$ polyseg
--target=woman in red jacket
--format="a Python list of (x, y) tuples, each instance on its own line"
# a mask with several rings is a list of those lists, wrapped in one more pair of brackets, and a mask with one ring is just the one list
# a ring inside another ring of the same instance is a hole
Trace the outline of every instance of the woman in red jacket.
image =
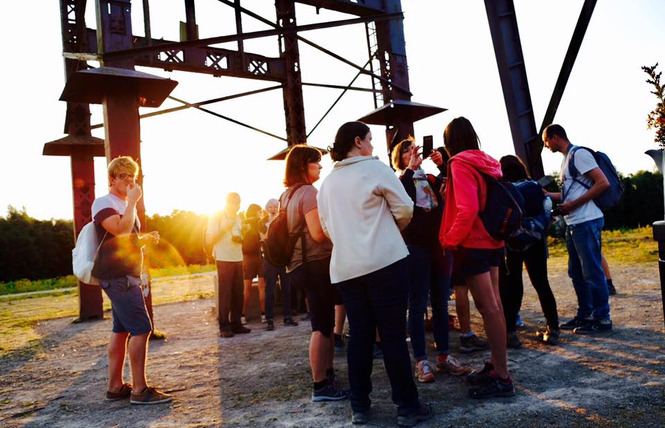
[(470, 375), (466, 378), (474, 387), (469, 390), (470, 398), (489, 398), (514, 396), (514, 387), (507, 366), (505, 321), (499, 291), (499, 265), (504, 259), (504, 242), (493, 239), (486, 230), (478, 214), (484, 209), (487, 192), (486, 180), (483, 174), (498, 178), (502, 177), (500, 163), (480, 150), (478, 137), (470, 121), (461, 116), (450, 122), (444, 132), (444, 145), (450, 156), (448, 174), (449, 180), (445, 194), (446, 200), (439, 237), (443, 249), (453, 251), (453, 284), (466, 284), (483, 319), (484, 326), (490, 346), (491, 360), (479, 373)]

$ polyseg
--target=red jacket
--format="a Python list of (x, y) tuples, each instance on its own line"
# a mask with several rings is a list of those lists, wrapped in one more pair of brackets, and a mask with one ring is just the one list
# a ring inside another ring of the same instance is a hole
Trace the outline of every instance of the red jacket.
[(500, 163), (480, 150), (466, 150), (452, 157), (448, 163), (448, 183), (445, 194), (445, 205), (442, 223), (439, 234), (439, 239), (444, 249), (454, 249), (459, 246), (467, 248), (484, 249), (497, 249), (504, 246), (504, 242), (493, 239), (486, 230), (478, 214), (484, 207), (487, 191), (487, 187), (485, 179), (479, 171), (497, 178), (502, 176)]

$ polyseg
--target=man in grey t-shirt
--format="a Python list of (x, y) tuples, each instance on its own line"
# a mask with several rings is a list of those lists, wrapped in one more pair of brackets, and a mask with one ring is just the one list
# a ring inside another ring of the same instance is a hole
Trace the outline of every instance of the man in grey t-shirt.
[[(555, 201), (560, 201), (558, 206), (566, 222), (566, 242), (569, 255), (569, 268), (568, 273), (573, 282), (578, 302), (578, 308), (576, 316), (568, 322), (561, 325), (560, 329), (571, 330), (577, 334), (592, 334), (612, 331), (612, 323), (610, 317), (609, 294), (602, 265), (601, 244), (601, 232), (604, 222), (603, 212), (594, 204), (594, 199), (610, 187), (609, 182), (589, 151), (572, 145), (569, 140), (564, 129), (560, 125), (552, 124), (543, 131), (543, 139), (545, 146), (553, 152), (561, 152), (564, 156), (561, 169), (562, 192), (547, 194)], [(572, 161), (580, 175), (573, 177), (568, 166)]]

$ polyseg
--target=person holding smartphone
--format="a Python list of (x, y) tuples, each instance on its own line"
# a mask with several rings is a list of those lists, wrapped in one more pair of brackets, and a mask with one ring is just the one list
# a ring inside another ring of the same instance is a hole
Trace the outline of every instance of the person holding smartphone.
[[(444, 254), (438, 236), (443, 210), (443, 200), (441, 192), (446, 172), (446, 160), (440, 151), (432, 149), (432, 139), (425, 137), (422, 158), (412, 136), (395, 145), (391, 158), (393, 167), (400, 173), (400, 181), (414, 204), (413, 218), (407, 227), (401, 231), (409, 252), (407, 263), (410, 280), (408, 294), (408, 325), (415, 365), (415, 378), (422, 383), (435, 382), (435, 372), (441, 372), (459, 376), (466, 375), (470, 371), (449, 354), (448, 303), (452, 270), (452, 254), (448, 252)], [(437, 359), (435, 367), (427, 359), (424, 316), (427, 309), (428, 296), (431, 300), (433, 331), (437, 352)], [(436, 177), (423, 171), (420, 164), (427, 156), (436, 165), (441, 173)]]

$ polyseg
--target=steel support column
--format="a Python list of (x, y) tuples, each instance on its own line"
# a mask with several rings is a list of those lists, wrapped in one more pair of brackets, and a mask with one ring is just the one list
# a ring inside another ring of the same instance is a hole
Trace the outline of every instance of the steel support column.
[[(403, 22), (403, 18), (387, 21), (376, 22), (376, 30), (377, 48), (376, 57), (380, 63), (381, 76), (388, 80), (380, 82), (384, 105), (396, 100), (411, 100), (408, 71)], [(412, 120), (402, 117), (386, 127), (386, 146), (389, 157), (393, 146), (410, 135), (414, 135), (414, 126)], [(391, 13), (402, 12), (400, 0), (387, 0), (385, 11)]]
[(485, 0), (485, 4), (500, 78), (516, 155), (528, 166), (531, 176), (536, 179), (544, 176), (542, 161), (540, 155), (543, 145), (536, 128), (526, 71), (513, 0)]
[[(107, 163), (118, 156), (130, 156), (141, 165), (140, 142), (139, 97), (135, 91), (128, 90), (118, 93), (108, 94), (103, 101), (103, 106), (105, 129), (105, 144)], [(131, 49), (133, 45), (133, 39), (131, 19), (131, 0), (97, 0), (97, 24), (98, 52), (102, 54), (118, 50)], [(134, 70), (134, 58), (122, 58), (111, 61), (105, 61), (102, 65), (129, 69)], [(145, 191), (137, 206), (137, 210), (142, 232), (147, 231), (145, 213)], [(145, 300), (150, 318), (153, 319), (152, 302), (152, 295), (151, 290)], [(142, 167), (138, 179), (138, 183), (143, 189), (143, 172)]]
[[(299, 52), (297, 34), (288, 33), (279, 36), (279, 43), (280, 57), (285, 60), (286, 76), (283, 92), (286, 128), (288, 146), (306, 142), (307, 137), (304, 110)], [(276, 0), (275, 4), (277, 17), (277, 25), (279, 29), (297, 26), (295, 10), (295, 4), (293, 0)]]
[[(92, 220), (91, 215), (91, 206), (95, 196), (94, 158), (93, 150), (82, 148), (74, 152), (70, 152), (73, 199), (73, 225), (75, 238), (77, 238), (83, 226)], [(60, 9), (63, 51), (68, 52), (87, 52), (85, 14), (86, 0), (60, 0)], [(79, 320), (99, 319), (103, 317), (103, 309), (101, 289), (97, 286), (92, 286), (78, 281)], [(65, 123), (65, 132), (72, 136), (91, 137), (90, 110), (87, 104), (68, 102)], [(66, 78), (81, 68), (87, 68), (86, 62), (69, 59), (64, 60)]]

